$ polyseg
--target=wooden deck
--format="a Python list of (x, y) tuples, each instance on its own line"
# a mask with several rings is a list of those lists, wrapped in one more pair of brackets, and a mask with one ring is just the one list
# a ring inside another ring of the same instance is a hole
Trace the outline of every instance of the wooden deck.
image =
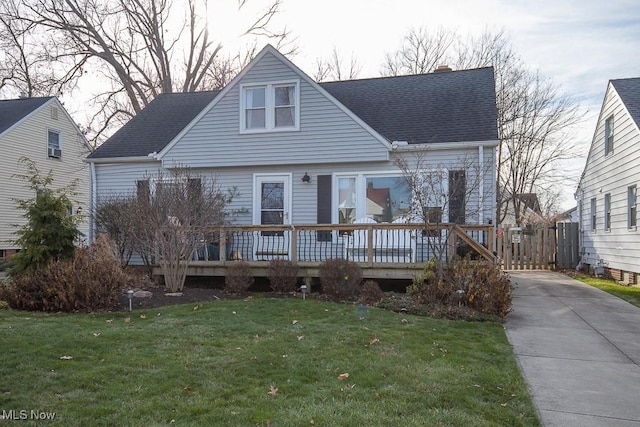
[[(364, 279), (412, 279), (417, 272), (421, 271), (425, 262), (437, 256), (446, 262), (462, 249), (473, 252), (492, 262), (497, 262), (494, 253), (494, 230), (492, 225), (423, 224), (413, 223), (368, 223), (363, 224), (290, 225), (280, 226), (229, 226), (218, 228), (197, 228), (189, 231), (196, 247), (193, 259), (189, 260), (187, 276), (199, 276), (218, 277), (225, 276), (228, 267), (242, 259), (249, 263), (255, 277), (266, 277), (270, 259), (282, 258), (294, 261), (300, 268), (300, 277), (307, 279), (318, 277), (319, 266), (325, 259), (342, 258), (351, 260), (361, 265)], [(157, 265), (154, 269), (154, 275), (163, 275)]]

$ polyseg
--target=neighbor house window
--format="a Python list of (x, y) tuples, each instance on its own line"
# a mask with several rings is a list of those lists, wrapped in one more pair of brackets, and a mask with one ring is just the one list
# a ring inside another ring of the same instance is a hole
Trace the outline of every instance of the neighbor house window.
[(241, 132), (289, 131), (299, 129), (299, 82), (287, 82), (287, 83), (247, 85), (241, 87)]
[(591, 216), (591, 230), (594, 231), (596, 230), (596, 218), (597, 220), (596, 211), (596, 199), (592, 197), (591, 202), (590, 212)]
[(628, 228), (633, 228), (637, 227), (637, 185), (628, 186)]
[(613, 115), (606, 119), (605, 124), (605, 156), (613, 152), (614, 134), (614, 119)]
[(48, 152), (48, 157), (53, 158), (61, 158), (61, 150), (60, 133), (56, 131), (52, 130), (48, 130), (48, 138), (47, 142)]
[(607, 193), (604, 198), (604, 230), (606, 231), (610, 231), (611, 229), (611, 194)]

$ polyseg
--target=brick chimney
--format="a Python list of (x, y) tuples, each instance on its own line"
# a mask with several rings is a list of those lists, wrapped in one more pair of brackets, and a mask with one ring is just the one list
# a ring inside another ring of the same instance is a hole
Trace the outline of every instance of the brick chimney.
[(445, 64), (443, 65), (438, 65), (436, 69), (432, 72), (437, 73), (449, 72), (453, 71), (452, 68)]

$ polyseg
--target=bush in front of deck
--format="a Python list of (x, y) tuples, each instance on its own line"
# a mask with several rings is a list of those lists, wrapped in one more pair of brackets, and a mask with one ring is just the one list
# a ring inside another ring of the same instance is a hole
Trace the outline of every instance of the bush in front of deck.
[(274, 259), (269, 262), (267, 274), (270, 284), (271, 289), (275, 292), (283, 292), (281, 293), (294, 292), (297, 290), (299, 268), (297, 264), (289, 260), (283, 259)]
[(377, 305), (384, 299), (385, 295), (376, 281), (372, 280), (368, 280), (363, 283), (358, 300), (359, 303), (375, 306)]
[(231, 294), (239, 294), (247, 292), (254, 282), (254, 278), (249, 263), (245, 261), (236, 261), (228, 267), (226, 273), (224, 290)]
[(319, 275), (323, 294), (335, 300), (348, 300), (353, 301), (359, 296), (362, 277), (362, 270), (359, 265), (351, 261), (344, 259), (328, 259), (321, 263), (319, 270)]
[(472, 260), (468, 257), (463, 258), (454, 258), (444, 271), (441, 277), (436, 272), (437, 266), (435, 260), (425, 263), (423, 271), (415, 277), (412, 284), (407, 289), (407, 295), (411, 297), (416, 304), (451, 306), (463, 306), (471, 308), (479, 313), (505, 317), (511, 309), (512, 297), (512, 287), (508, 277), (498, 266), (481, 260)]

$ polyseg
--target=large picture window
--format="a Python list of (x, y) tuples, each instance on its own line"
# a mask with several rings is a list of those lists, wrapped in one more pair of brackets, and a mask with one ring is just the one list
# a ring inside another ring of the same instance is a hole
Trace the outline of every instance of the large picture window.
[[(399, 174), (377, 173), (364, 173), (366, 174), (337, 175), (333, 184), (337, 187), (337, 196), (334, 200), (335, 218), (339, 224), (348, 224), (364, 220), (372, 220), (378, 223), (389, 223), (401, 221), (418, 222), (426, 221), (433, 222), (442, 222), (444, 209), (442, 202), (442, 186), (446, 186), (446, 181), (440, 174), (435, 180), (439, 187), (437, 194), (433, 192), (431, 187), (426, 185), (420, 194), (414, 194), (405, 177)], [(433, 178), (430, 183), (434, 185)]]
[(241, 86), (241, 132), (245, 133), (252, 132), (289, 131), (299, 129), (299, 82), (287, 82), (285, 83), (277, 83)]

